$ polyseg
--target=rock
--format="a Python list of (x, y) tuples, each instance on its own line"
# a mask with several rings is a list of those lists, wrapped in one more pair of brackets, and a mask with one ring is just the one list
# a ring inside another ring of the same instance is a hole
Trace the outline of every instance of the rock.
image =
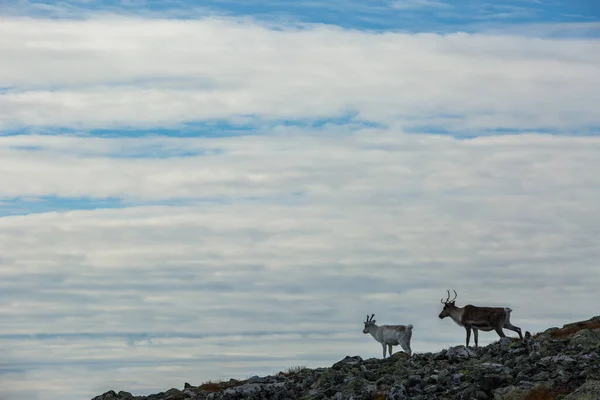
[(542, 357), (540, 353), (538, 352), (532, 352), (531, 354), (530, 352), (529, 359), (532, 361), (537, 361), (541, 360)]
[(333, 365), (332, 368), (338, 370), (344, 367), (345, 366), (353, 366), (358, 365), (363, 361), (361, 357), (360, 356), (356, 356), (350, 357), (351, 356), (346, 356), (346, 357)]
[(461, 373), (456, 373), (452, 375), (451, 380), (453, 386), (459, 386), (462, 381), (463, 381), (464, 375)]
[(588, 350), (598, 348), (600, 347), (600, 331), (587, 329), (583, 329), (574, 334), (574, 335), (571, 339), (571, 345), (579, 345), (584, 350)]
[(271, 381), (270, 379), (266, 377), (253, 376), (248, 379), (248, 383), (270, 383)]
[(406, 390), (404, 386), (401, 384), (394, 387), (388, 392), (387, 399), (390, 400), (403, 400), (407, 398)]
[(524, 400), (528, 394), (529, 390), (521, 387), (515, 386), (506, 386), (508, 387), (499, 388), (494, 391), (493, 400)]
[(509, 337), (502, 337), (504, 338), (500, 338), (500, 339), (498, 342), (501, 348), (505, 348), (505, 349), (509, 348), (510, 345), (512, 341), (513, 340)]
[(575, 363), (575, 359), (569, 356), (561, 354), (560, 354), (553, 357), (543, 357), (541, 361), (547, 360), (551, 362), (551, 363), (570, 364)]
[(486, 392), (492, 391), (500, 387), (505, 385), (509, 380), (506, 376), (497, 374), (487, 374), (480, 378), (478, 382), (480, 388)]
[(572, 393), (563, 398), (566, 400), (588, 400), (593, 399), (595, 400), (600, 399), (600, 381), (596, 380), (588, 380)]
[(117, 400), (120, 398), (119, 397), (115, 391), (111, 390), (99, 396), (94, 397), (92, 400)]
[(409, 388), (415, 386), (419, 385), (423, 380), (420, 375), (411, 375), (406, 379), (401, 383), (404, 385), (404, 386)]
[(445, 350), (443, 350), (433, 356), (433, 359), (437, 361), (442, 360), (448, 359), (447, 358), (447, 351)]
[(448, 360), (457, 361), (465, 360), (478, 357), (476, 352), (466, 347), (461, 345), (462, 346), (451, 347), (446, 351), (446, 356)]
[(185, 396), (181, 391), (175, 388), (171, 388), (173, 389), (168, 390), (165, 394), (164, 400), (182, 400), (186, 397)]
[(257, 383), (246, 383), (248, 384), (241, 385), (236, 387), (230, 388), (224, 390), (224, 394), (229, 395), (248, 395), (252, 393), (257, 392), (261, 390), (261, 385)]
[(480, 368), (481, 368), (487, 371), (485, 372), (492, 373), (501, 373), (505, 372), (509, 369), (508, 368), (501, 364), (484, 362), (485, 363), (480, 364)]

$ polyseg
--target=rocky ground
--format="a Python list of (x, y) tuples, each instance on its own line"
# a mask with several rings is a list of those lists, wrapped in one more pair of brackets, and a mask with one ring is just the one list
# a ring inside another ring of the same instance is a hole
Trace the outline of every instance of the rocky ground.
[(574, 400), (600, 400), (600, 315), (589, 320), (566, 325), (561, 328), (551, 328), (533, 337), (527, 333), (525, 342), (506, 338), (476, 350), (459, 345), (437, 353), (416, 353), (410, 359), (400, 352), (386, 359), (363, 359), (359, 356), (347, 357), (328, 368), (293, 368), (276, 376), (256, 377), (241, 381), (235, 380), (205, 383), (199, 386), (185, 384), (183, 390), (174, 389), (148, 396), (134, 396), (127, 392), (108, 391), (92, 400), (172, 400), (195, 399), (199, 400), (272, 399), (336, 400), (431, 399), (448, 399), (545, 400), (555, 399)]

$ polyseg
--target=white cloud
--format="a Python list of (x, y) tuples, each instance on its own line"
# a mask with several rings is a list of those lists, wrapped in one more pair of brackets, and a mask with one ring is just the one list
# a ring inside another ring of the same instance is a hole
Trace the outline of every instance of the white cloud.
[[(365, 314), (375, 312), (379, 322), (415, 324), (414, 351), (425, 351), (463, 342), (463, 331), (450, 322), (438, 320), (439, 300), (448, 286), (459, 290), (459, 302), (512, 306), (514, 323), (531, 332), (590, 316), (590, 304), (600, 282), (592, 272), (600, 255), (596, 240), (600, 218), (597, 205), (600, 139), (535, 135), (488, 137), (465, 141), (444, 137), (407, 135), (382, 129), (349, 133), (288, 131), (266, 136), (205, 139), (142, 138), (125, 140), (76, 137), (2, 137), (0, 141), (4, 171), (0, 173), (2, 196), (111, 196), (142, 201), (190, 197), (186, 206), (144, 206), (113, 210), (76, 211), (3, 217), (0, 226), (1, 259), (0, 300), (4, 335), (43, 333), (74, 334), (87, 331), (98, 335), (94, 340), (76, 336), (47, 340), (4, 337), (1, 350), (9, 367), (26, 369), (28, 374), (3, 376), (5, 392), (37, 384), (41, 399), (55, 399), (69, 385), (98, 393), (118, 385), (138, 392), (149, 391), (148, 378), (160, 389), (218, 377), (207, 366), (219, 365), (220, 378), (272, 372), (293, 364), (327, 365), (348, 354), (379, 356), (380, 346), (359, 331)], [(107, 158), (109, 154), (129, 154), (134, 148), (198, 149), (219, 148), (223, 152), (209, 157), (162, 159)], [(114, 333), (147, 333), (156, 338), (125, 348), (126, 340)], [(228, 199), (221, 203), (194, 203), (207, 194)], [(79, 360), (87, 360), (76, 376), (64, 373)], [(256, 333), (280, 334), (277, 339), (253, 338)], [(265, 345), (276, 358), (261, 357)], [(234, 334), (233, 338), (218, 339), (220, 333)], [(489, 333), (482, 338), (486, 343), (496, 338)], [(290, 196), (300, 190), (303, 197)]]
[[(581, 128), (598, 126), (599, 57), (597, 40), (559, 40), (512, 36), (367, 33), (324, 26), (272, 29), (255, 22), (213, 18), (191, 21), (106, 17), (72, 21), (4, 17), (0, 21), (0, 127), (46, 132), (45, 125), (83, 130), (76, 136), (0, 136), (0, 211), (18, 204), (33, 209), (46, 198), (121, 199), (126, 208), (40, 213), (0, 218), (0, 244), (1, 396), (16, 397), (26, 389), (33, 399), (78, 398), (114, 387), (148, 392), (209, 379), (273, 372), (294, 364), (326, 365), (348, 354), (379, 356), (380, 346), (359, 331), (365, 314), (375, 312), (379, 322), (415, 324), (414, 351), (424, 351), (464, 342), (463, 331), (437, 317), (440, 297), (448, 286), (459, 290), (459, 302), (512, 306), (514, 323), (532, 331), (589, 316), (599, 279), (593, 273), (598, 256), (600, 139), (592, 137), (559, 137), (534, 134), (459, 140), (449, 137), (404, 134), (403, 125), (440, 125), (456, 132), (500, 127), (520, 129), (547, 127), (577, 134)], [(177, 126), (185, 121), (255, 117), (259, 120), (331, 118), (350, 113), (386, 126), (367, 130), (356, 125), (305, 129), (257, 124), (256, 136), (213, 138), (154, 137), (106, 139), (85, 135), (86, 128)], [(26, 337), (39, 333), (64, 334), (64, 338)]]
[(508, 128), (523, 129), (531, 128), (576, 129), (599, 125), (598, 116), (591, 105), (600, 102), (600, 58), (596, 39), (561, 40), (524, 37), (454, 34), (445, 36), (433, 34), (366, 33), (325, 26), (271, 30), (257, 22), (210, 18), (192, 21), (159, 20), (114, 17), (74, 21), (56, 21), (21, 18), (3, 18), (0, 24), (0, 53), (4, 61), (0, 67), (0, 86), (9, 87), (0, 96), (0, 125), (6, 129), (25, 126), (111, 127), (125, 125), (171, 125), (183, 122), (251, 115), (265, 119), (326, 118), (354, 112), (361, 118), (386, 124), (429, 125), (432, 118), (448, 115), (462, 116), (459, 120), (444, 121), (444, 127), (451, 130)]
[[(484, 195), (490, 190), (513, 190), (519, 177), (518, 190), (525, 186), (532, 190), (538, 187), (560, 190), (568, 188), (573, 180), (584, 179), (590, 184), (598, 183), (588, 164), (597, 158), (598, 141), (594, 138), (535, 137), (536, 147), (525, 151), (520, 147), (527, 136), (488, 139), (493, 145), (478, 144), (483, 140), (463, 141), (448, 138), (415, 136), (372, 129), (343, 134), (340, 130), (308, 132), (289, 129), (276, 135), (199, 139), (154, 138), (146, 139), (112, 139), (36, 136), (12, 136), (0, 138), (0, 152), (2, 156), (0, 196), (5, 197), (30, 197), (54, 195), (66, 197), (112, 197), (128, 199), (157, 200), (184, 198), (229, 197), (240, 199), (255, 196), (287, 196), (298, 192), (310, 197), (349, 195), (356, 199), (372, 198), (374, 193), (400, 194), (410, 192), (438, 194), (448, 190), (464, 189), (475, 186)], [(149, 158), (106, 157), (130, 154), (135, 149), (159, 154), (182, 151), (207, 151), (209, 155), (193, 157)], [(557, 146), (580, 146), (577, 152), (568, 152), (555, 157), (565, 160), (566, 167), (558, 171), (553, 166), (557, 159), (547, 159), (546, 152), (554, 152)], [(528, 167), (517, 175), (502, 168), (508, 157), (512, 165), (528, 166), (530, 157), (540, 156), (545, 169)], [(497, 161), (495, 153), (501, 149), (513, 150)], [(399, 186), (389, 187), (385, 182), (396, 182)], [(371, 202), (385, 201), (376, 197)]]

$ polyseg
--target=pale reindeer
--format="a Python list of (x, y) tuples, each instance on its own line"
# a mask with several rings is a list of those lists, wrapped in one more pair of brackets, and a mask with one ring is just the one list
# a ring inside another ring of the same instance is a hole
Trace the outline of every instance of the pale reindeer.
[(439, 316), (440, 319), (450, 316), (453, 321), (466, 329), (466, 345), (468, 348), (472, 329), (474, 335), (475, 347), (478, 348), (478, 331), (490, 331), (495, 330), (502, 339), (505, 335), (502, 329), (504, 328), (518, 333), (521, 340), (523, 340), (521, 329), (511, 324), (510, 319), (511, 309), (507, 307), (478, 307), (469, 304), (463, 307), (457, 307), (454, 302), (458, 294), (453, 289), (455, 296), (451, 301), (449, 289), (447, 300), (441, 299), (441, 303), (445, 305)]
[(370, 333), (374, 339), (381, 343), (383, 350), (383, 358), (386, 358), (386, 347), (387, 345), (389, 356), (392, 356), (392, 346), (400, 345), (406, 354), (410, 357), (412, 352), (410, 346), (413, 326), (409, 324), (408, 326), (401, 325), (386, 325), (378, 326), (373, 318), (375, 314), (372, 314), (370, 318), (367, 314), (367, 319), (364, 325), (363, 333), (365, 334)]

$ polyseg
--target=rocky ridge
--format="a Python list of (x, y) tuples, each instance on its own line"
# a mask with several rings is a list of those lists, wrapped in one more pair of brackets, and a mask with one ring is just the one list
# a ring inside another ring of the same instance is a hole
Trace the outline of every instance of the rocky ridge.
[(185, 384), (183, 390), (174, 389), (148, 396), (134, 396), (127, 392), (106, 392), (92, 400), (234, 400), (241, 399), (364, 400), (439, 399), (550, 400), (554, 399), (573, 400), (600, 400), (600, 316), (588, 320), (565, 325), (561, 328), (551, 328), (532, 337), (527, 331), (524, 341), (506, 338), (479, 349), (457, 346), (434, 353), (416, 353), (409, 359), (401, 351), (386, 359), (363, 359), (358, 356), (348, 356), (328, 368), (311, 369), (298, 367), (274, 376), (259, 377), (255, 376), (248, 379), (205, 383), (199, 386)]

